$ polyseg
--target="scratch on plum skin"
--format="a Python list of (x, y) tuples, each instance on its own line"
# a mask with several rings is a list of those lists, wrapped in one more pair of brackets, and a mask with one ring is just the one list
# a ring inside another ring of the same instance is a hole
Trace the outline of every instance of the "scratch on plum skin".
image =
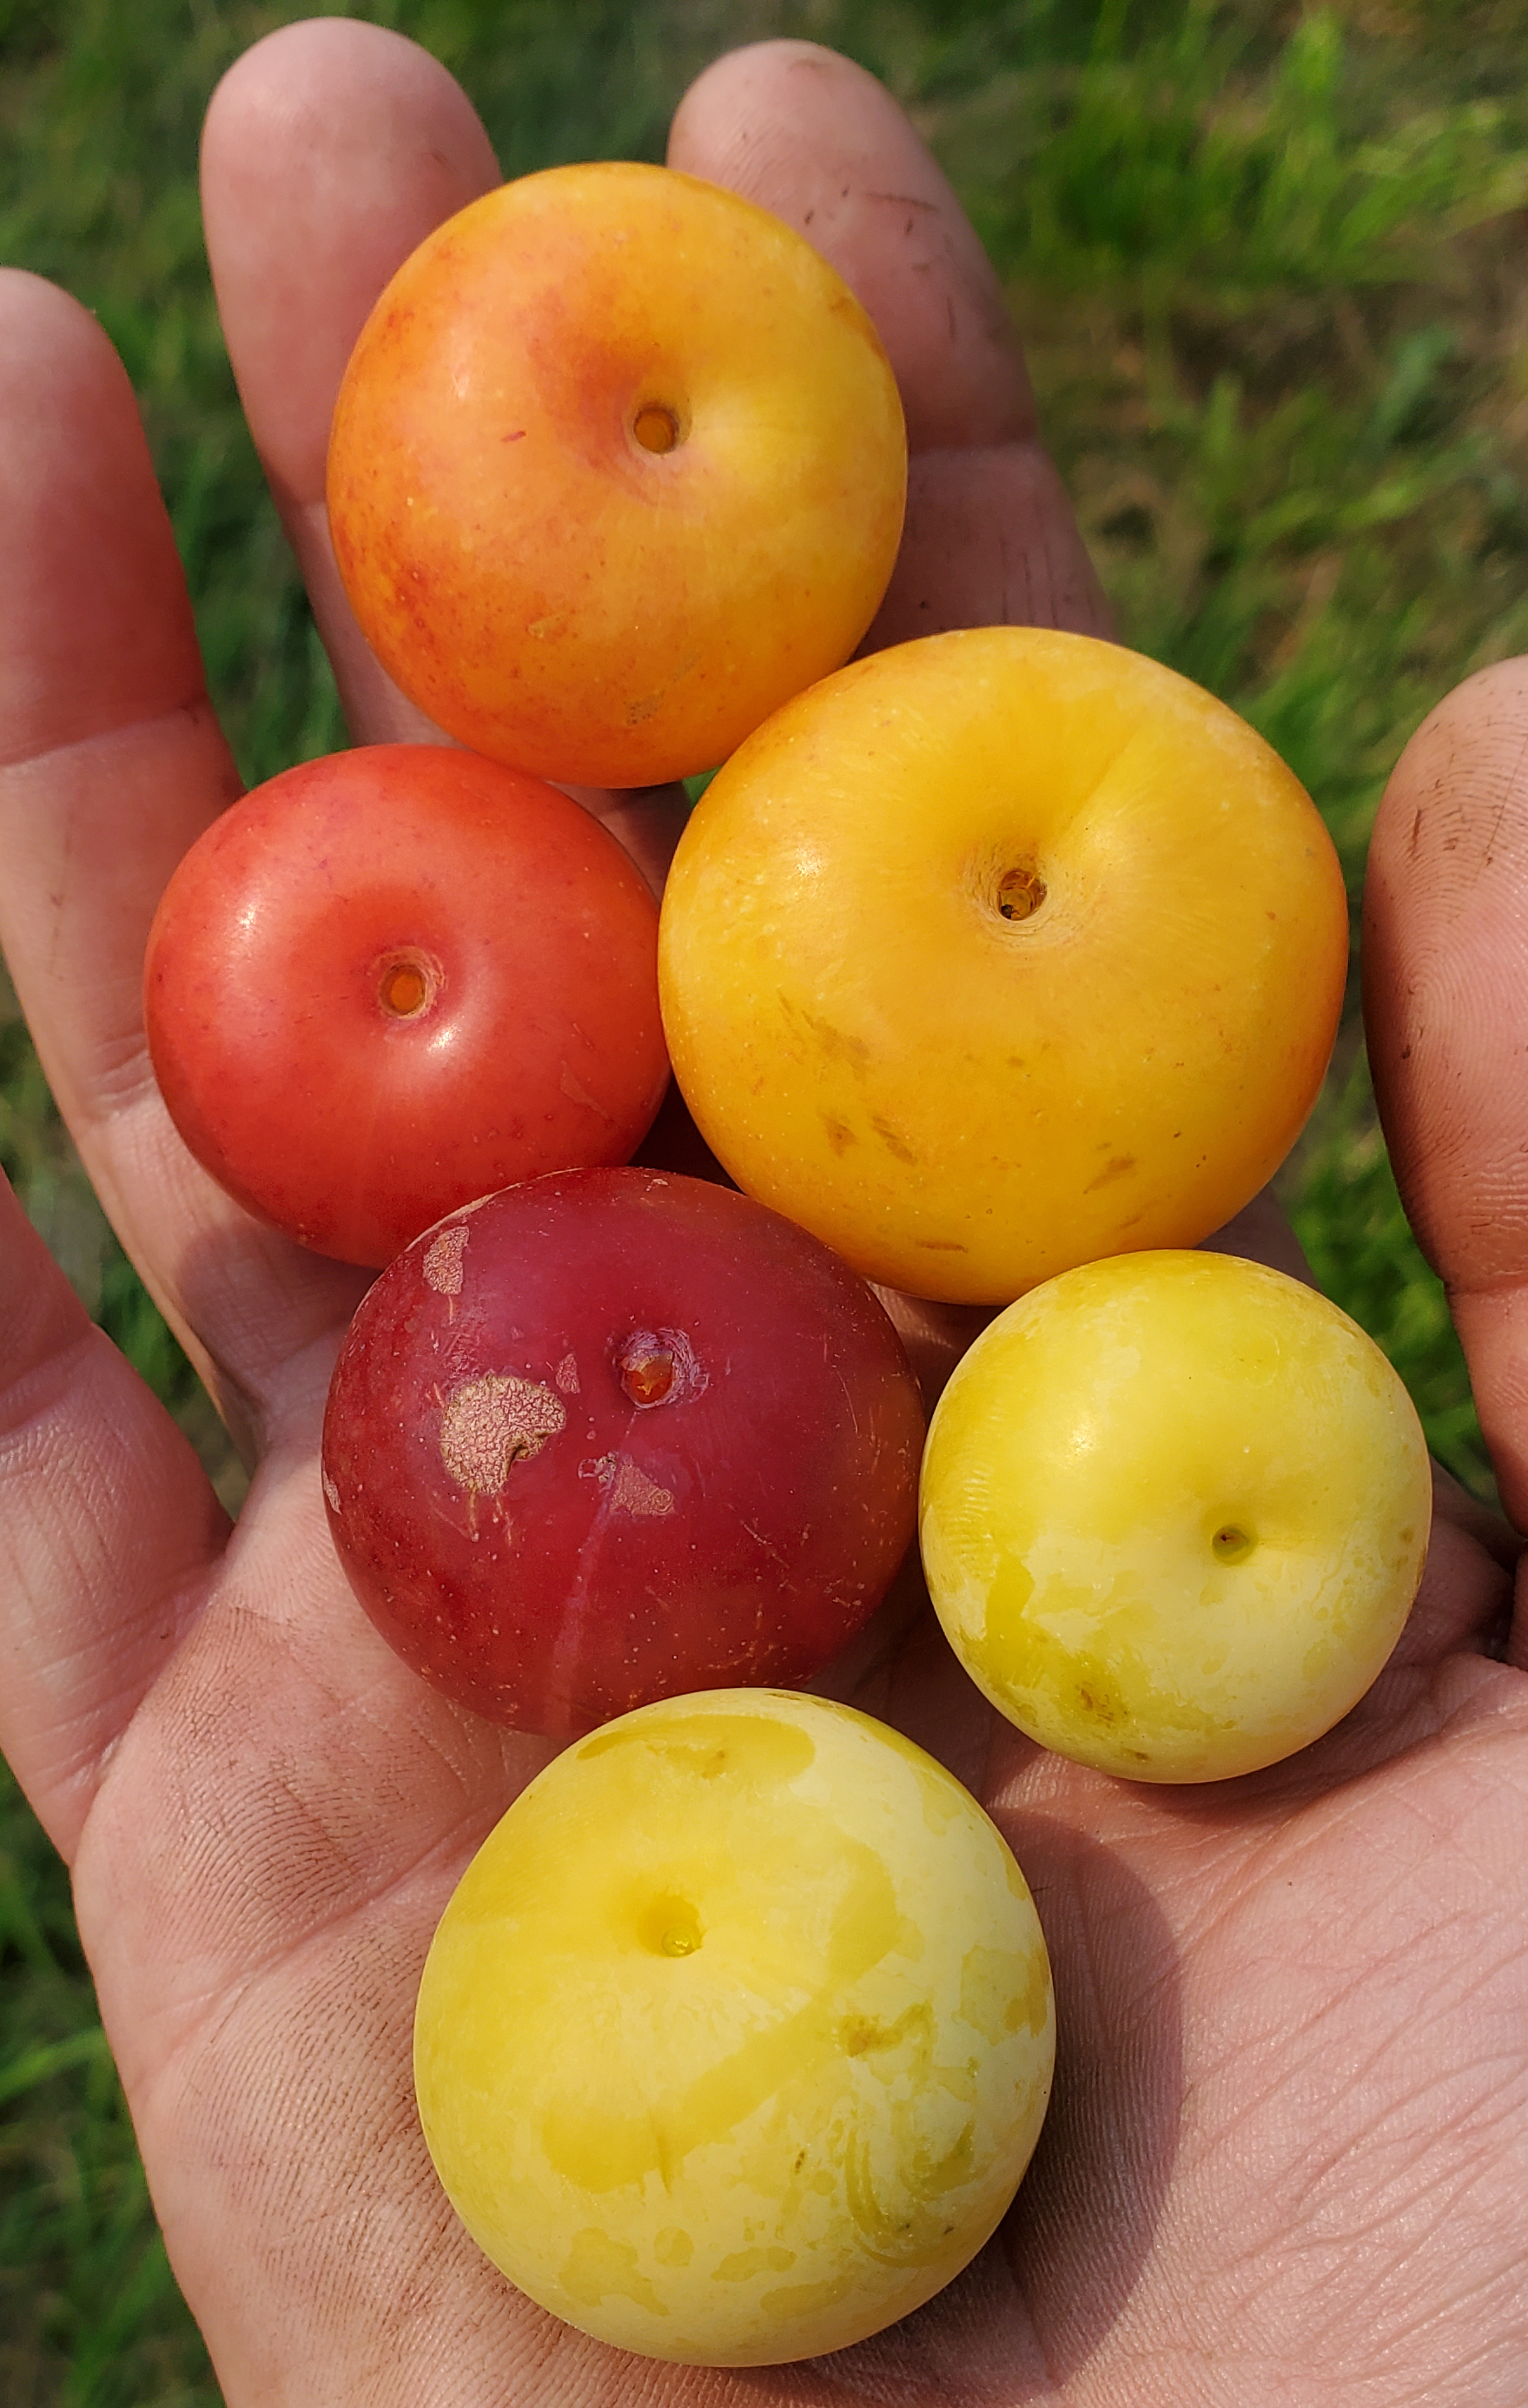
[(565, 1062), (562, 1067), (559, 1083), (562, 1093), (573, 1102), (592, 1111), (607, 1124), (612, 1124), (612, 1116), (598, 1100), (579, 1082)]
[(765, 1555), (772, 1558), (789, 1581), (791, 1570), (779, 1549), (771, 1543), (764, 1533), (745, 1519), (740, 1526)]
[(537, 1455), (547, 1440), (564, 1429), (567, 1416), (562, 1400), (548, 1385), (496, 1373), (465, 1383), (452, 1392), (444, 1404), (439, 1443), (442, 1459), (450, 1476), (471, 1495), (496, 1493), (503, 1489), (513, 1463)]

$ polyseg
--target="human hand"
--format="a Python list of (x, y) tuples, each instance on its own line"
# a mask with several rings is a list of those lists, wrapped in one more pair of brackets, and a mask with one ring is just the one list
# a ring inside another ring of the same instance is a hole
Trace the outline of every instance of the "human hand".
[[(549, 1750), (470, 1721), (422, 1690), (377, 1641), (335, 1570), (317, 1485), (316, 1439), (330, 1360), (364, 1278), (288, 1248), (209, 1189), (168, 1129), (143, 1054), (138, 981), (148, 918), (171, 866), (237, 784), (206, 702), (179, 575), (121, 373), (84, 314), (29, 279), (0, 282), (0, 469), (7, 557), (0, 609), (0, 936), (59, 1099), (110, 1215), (259, 1468), (232, 1537), (189, 1451), (81, 1313), (12, 1204), (0, 1223), (0, 1545), (7, 1641), (0, 1739), (75, 1874), (79, 1917), (169, 2247), (232, 2405), (651, 2401), (1106, 2402), (1519, 2401), (1525, 2387), (1516, 2229), (1526, 2158), (1524, 1882), (1528, 1816), (1523, 1642), (1492, 1526), (1447, 1488), (1423, 1593), (1394, 1662), (1363, 1707), (1301, 1758), (1233, 1786), (1171, 1793), (1128, 1787), (1042, 1756), (988, 1713), (927, 1621), (888, 1618), (839, 1686), (943, 1756), (1007, 1832), (1035, 1890), (1056, 1966), (1062, 2050), (1050, 2121), (1013, 2215), (967, 2276), (907, 2325), (831, 2361), (742, 2377), (636, 2366), (553, 2325), (486, 2268), (438, 2195), (411, 2111), (407, 2040), (414, 1984), (433, 1924), (470, 1851)], [(1057, 483), (1037, 450), (1023, 368), (992, 280), (935, 171), (878, 87), (826, 53), (786, 44), (721, 62), (680, 109), (674, 156), (804, 222), (872, 307), (904, 383), (915, 455), (905, 555), (878, 634), (1009, 616), (1102, 630), (1104, 610)], [(360, 738), (419, 732), (350, 626), (323, 538), (321, 476), (329, 402), (352, 336), (387, 272), (429, 225), (495, 179), (485, 139), (448, 78), (393, 36), (335, 19), (272, 36), (219, 94), (206, 146), (207, 225), (232, 357)], [(1511, 1047), (1510, 861), (1487, 839), (1505, 771), (1454, 786), (1449, 747), (1478, 724), (1469, 688), (1386, 807), (1369, 939), (1382, 1088), (1440, 1265), (1462, 1277), (1461, 1318), (1513, 1511), (1528, 1511), (1513, 1296), (1524, 1183), (1513, 1162)], [(675, 824), (672, 796), (601, 805), (654, 868)], [(1493, 977), (1500, 987), (1479, 1051), (1491, 1115), (1450, 1115), (1476, 1007)], [(1473, 884), (1446, 883), (1407, 834), (1416, 810), (1439, 840), (1474, 829)], [(1441, 962), (1467, 1008), (1407, 1036)], [(959, 1319), (923, 1315), (927, 1361), (959, 1345)]]

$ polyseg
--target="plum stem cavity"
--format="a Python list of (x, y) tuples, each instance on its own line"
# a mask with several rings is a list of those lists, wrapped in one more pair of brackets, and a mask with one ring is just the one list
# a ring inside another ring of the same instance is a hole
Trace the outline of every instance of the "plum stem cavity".
[(375, 988), (379, 1008), (385, 1017), (394, 1020), (415, 1020), (435, 1002), (444, 979), (440, 965), (431, 955), (417, 948), (393, 948), (380, 955), (374, 967)]
[(1036, 867), (1031, 864), (1016, 866), (1005, 871), (999, 881), (996, 899), (998, 912), (1008, 921), (1021, 921), (1031, 917), (1047, 899), (1048, 889)]
[(650, 1409), (700, 1392), (707, 1383), (688, 1337), (681, 1331), (664, 1329), (656, 1331), (635, 1330), (628, 1336), (616, 1352), (614, 1366), (621, 1386), (632, 1403), (641, 1409)]
[(686, 1957), (695, 1953), (702, 1944), (704, 1935), (696, 1908), (687, 1899), (672, 1897), (662, 1897), (650, 1900), (637, 1921), (641, 1942), (652, 1954), (672, 1957)]
[(681, 439), (681, 427), (678, 413), (664, 404), (648, 403), (639, 408), (633, 421), (632, 431), (636, 443), (648, 452), (660, 455), (667, 453), (676, 448)]

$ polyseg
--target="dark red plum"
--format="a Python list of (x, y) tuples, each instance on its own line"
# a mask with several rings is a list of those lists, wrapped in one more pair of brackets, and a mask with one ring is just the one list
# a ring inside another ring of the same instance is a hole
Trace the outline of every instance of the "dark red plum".
[(917, 1385), (891, 1320), (868, 1288), (820, 1242), (772, 1211), (711, 1182), (635, 1167), (550, 1175), (462, 1209), (413, 1241), (378, 1280), (358, 1312), (334, 1373), (323, 1431), (323, 1487), (339, 1557), (365, 1610), (399, 1654), (432, 1684), (470, 1709), (519, 1729), (566, 1738), (649, 1700), (714, 1686), (800, 1684), (844, 1647), (887, 1590), (913, 1538), (923, 1417)]

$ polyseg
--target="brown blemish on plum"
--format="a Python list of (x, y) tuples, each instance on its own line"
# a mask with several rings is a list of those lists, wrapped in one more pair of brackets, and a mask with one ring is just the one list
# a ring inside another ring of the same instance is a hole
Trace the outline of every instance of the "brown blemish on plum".
[(667, 704), (676, 686), (697, 666), (697, 656), (693, 654), (678, 663), (662, 686), (635, 697), (627, 704), (622, 715), (624, 725), (635, 728), (641, 725), (655, 716)]
[(918, 1167), (919, 1156), (893, 1125), (878, 1116), (872, 1116), (871, 1126), (895, 1158), (909, 1167)]
[(1118, 1722), (1121, 1711), (1117, 1699), (1110, 1694), (1099, 1694), (1085, 1683), (1078, 1682), (1075, 1693), (1077, 1703), (1083, 1712), (1106, 1726)]
[(454, 1297), (461, 1293), (464, 1280), (463, 1258), (469, 1234), (466, 1226), (451, 1225), (441, 1230), (424, 1253), (421, 1269), (425, 1283), (438, 1293)]
[(1131, 1155), (1119, 1155), (1111, 1158), (1103, 1168), (1088, 1184), (1087, 1192), (1091, 1193), (1132, 1172), (1135, 1168), (1135, 1158)]
[(840, 1029), (832, 1023), (802, 1007), (781, 990), (778, 999), (786, 1021), (798, 1023), (809, 1031), (828, 1061), (840, 1061), (851, 1068), (863, 1071), (868, 1065), (872, 1050), (866, 1041)]
[(833, 1115), (823, 1113), (823, 1125), (830, 1144), (836, 1154), (842, 1155), (850, 1146), (857, 1141), (855, 1132), (846, 1122)]
[(489, 1375), (462, 1384), (450, 1395), (444, 1406), (439, 1444), (443, 1462), (450, 1477), (472, 1494), (496, 1493), (504, 1487), (513, 1463), (532, 1457), (566, 1426), (564, 1404), (549, 1386), (511, 1376)]
[(891, 2036), (879, 2022), (866, 2014), (847, 2018), (840, 2031), (840, 2044), (846, 2054), (854, 2057), (888, 2045)]

